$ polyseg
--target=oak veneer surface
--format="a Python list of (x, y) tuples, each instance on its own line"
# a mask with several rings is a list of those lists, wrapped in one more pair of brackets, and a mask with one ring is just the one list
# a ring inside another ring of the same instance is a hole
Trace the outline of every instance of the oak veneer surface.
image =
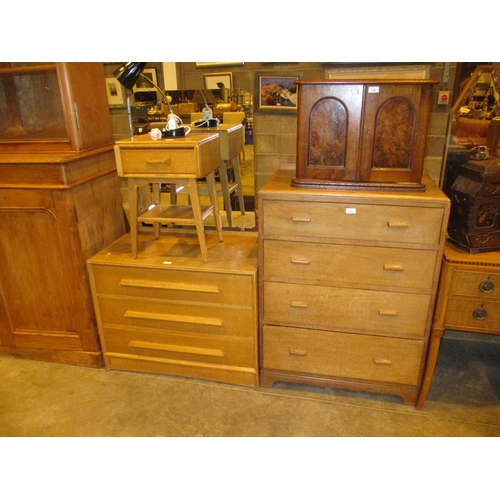
[(301, 188), (290, 184), (293, 171), (279, 171), (258, 193), (258, 213), (261, 230), (259, 234), (259, 292), (261, 384), (268, 385), (278, 381), (315, 384), (400, 395), (406, 403), (415, 403), (421, 381), (449, 214), (449, 200), (426, 175), (423, 180), (427, 189), (423, 192), (404, 193)]
[(197, 235), (194, 231), (176, 229), (156, 239), (152, 231), (139, 233), (138, 240), (139, 251), (135, 259), (130, 256), (131, 237), (128, 233), (87, 261), (107, 369), (141, 371), (200, 378), (257, 387), (258, 381), (257, 315), (257, 268), (258, 256), (257, 235), (253, 233), (225, 233), (224, 242), (219, 242), (216, 234), (208, 234), (207, 243), (210, 259), (206, 263), (199, 259)]

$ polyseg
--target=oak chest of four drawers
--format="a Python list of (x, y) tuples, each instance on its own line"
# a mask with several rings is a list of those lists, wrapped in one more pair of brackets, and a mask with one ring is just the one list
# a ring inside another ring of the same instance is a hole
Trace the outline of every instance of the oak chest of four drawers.
[(412, 193), (341, 191), (290, 187), (293, 171), (278, 171), (258, 194), (259, 250), (260, 384), (267, 387), (278, 381), (321, 385), (398, 395), (407, 403), (414, 404), (420, 386), (436, 293), (449, 213), (449, 199), (425, 176), (426, 192)]

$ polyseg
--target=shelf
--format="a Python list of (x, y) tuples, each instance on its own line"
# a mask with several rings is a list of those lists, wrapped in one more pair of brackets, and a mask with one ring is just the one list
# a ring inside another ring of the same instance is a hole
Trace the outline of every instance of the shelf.
[[(141, 214), (137, 219), (139, 222), (154, 223), (174, 223), (178, 225), (195, 225), (196, 222), (192, 208), (190, 205), (162, 205), (157, 205)], [(210, 205), (211, 206), (201, 206), (201, 212), (202, 220), (204, 220), (213, 212), (214, 206)]]

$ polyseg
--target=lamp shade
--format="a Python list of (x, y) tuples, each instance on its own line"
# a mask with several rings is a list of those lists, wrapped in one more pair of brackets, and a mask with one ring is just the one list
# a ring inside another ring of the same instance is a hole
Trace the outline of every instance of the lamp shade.
[(131, 90), (139, 78), (141, 74), (147, 63), (145, 62), (127, 62), (120, 66), (114, 73), (114, 75), (121, 84), (128, 89)]

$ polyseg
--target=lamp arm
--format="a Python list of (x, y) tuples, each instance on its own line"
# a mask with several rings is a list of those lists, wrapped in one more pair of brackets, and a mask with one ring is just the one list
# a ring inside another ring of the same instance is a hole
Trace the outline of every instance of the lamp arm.
[(173, 112), (167, 97), (165, 93), (148, 77), (142, 73), (141, 72), (141, 76), (146, 80), (149, 82), (159, 91), (163, 98), (164, 102), (168, 105), (170, 112), (171, 113), (173, 114)]

